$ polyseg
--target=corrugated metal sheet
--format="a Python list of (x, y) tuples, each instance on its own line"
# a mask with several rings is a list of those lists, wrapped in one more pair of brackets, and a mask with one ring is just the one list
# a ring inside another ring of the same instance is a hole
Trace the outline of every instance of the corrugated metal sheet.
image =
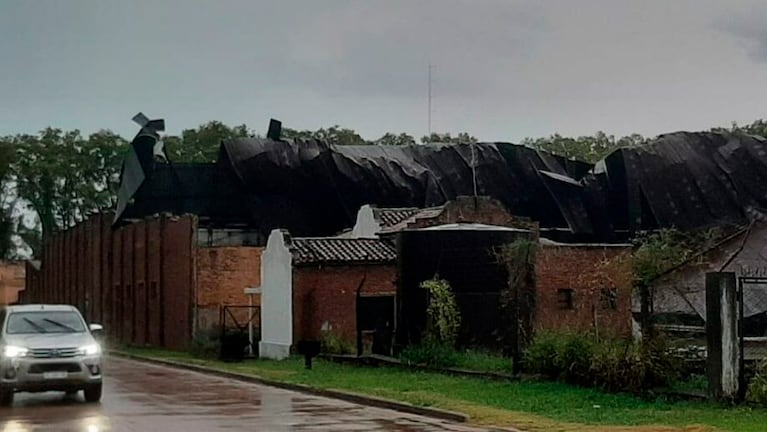
[[(759, 137), (721, 133), (677, 133), (664, 135), (648, 145), (617, 150), (600, 162), (598, 170), (586, 170), (591, 166), (518, 145), (501, 143), (396, 146), (333, 146), (314, 140), (290, 142), (251, 138), (236, 139), (223, 142), (218, 163), (186, 168), (157, 164), (151, 167), (126, 167), (118, 200), (119, 217), (140, 218), (160, 211), (191, 212), (219, 224), (236, 223), (259, 228), (265, 236), (274, 228), (288, 229), (295, 236), (329, 236), (353, 225), (358, 209), (365, 204), (398, 208), (439, 206), (462, 195), (473, 195), (475, 180), (477, 193), (501, 201), (511, 213), (538, 221), (543, 228), (567, 228), (580, 242), (623, 241), (633, 232), (661, 227), (692, 229), (724, 224), (744, 224), (749, 213), (767, 208), (767, 144)], [(392, 214), (392, 220), (383, 223), (402, 223), (403, 214)]]

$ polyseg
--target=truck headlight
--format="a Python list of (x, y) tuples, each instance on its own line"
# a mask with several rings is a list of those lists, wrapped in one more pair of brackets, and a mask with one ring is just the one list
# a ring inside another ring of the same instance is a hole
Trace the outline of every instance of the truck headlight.
[(81, 355), (86, 355), (90, 356), (93, 355), (97, 355), (101, 353), (101, 347), (97, 344), (90, 344), (92, 345), (87, 345), (80, 348), (79, 351)]
[(23, 357), (27, 355), (29, 349), (22, 347), (10, 345), (7, 345), (2, 347), (2, 353), (3, 357), (8, 358), (14, 358)]

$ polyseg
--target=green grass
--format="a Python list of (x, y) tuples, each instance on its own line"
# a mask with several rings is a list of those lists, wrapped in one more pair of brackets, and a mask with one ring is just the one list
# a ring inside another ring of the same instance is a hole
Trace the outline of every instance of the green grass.
[[(450, 376), (431, 372), (419, 372), (387, 367), (361, 367), (316, 360), (313, 370), (304, 370), (302, 359), (295, 358), (282, 361), (255, 360), (238, 363), (228, 363), (194, 358), (190, 354), (150, 349), (128, 348), (129, 352), (140, 355), (199, 364), (286, 382), (310, 385), (314, 387), (345, 390), (405, 401), (413, 404), (459, 411), (470, 415), (473, 423), (516, 427), (531, 431), (662, 431), (671, 430), (704, 431), (712, 430), (761, 432), (767, 429), (767, 410), (742, 407), (731, 408), (703, 402), (672, 402), (661, 399), (645, 400), (628, 395), (612, 394), (550, 382), (509, 382)], [(674, 426), (666, 428), (657, 425)]]
[(679, 380), (671, 383), (670, 389), (673, 391), (681, 392), (700, 393), (705, 394), (708, 388), (708, 381), (705, 375), (700, 375), (696, 374), (691, 376), (684, 380)]
[(512, 361), (508, 358), (487, 350), (474, 349), (458, 350), (445, 345), (427, 344), (409, 346), (399, 355), (402, 362), (420, 365), (424, 364), (435, 367), (444, 368), (456, 368), (482, 372), (491, 372), (512, 373)]
[(480, 350), (472, 349), (460, 352), (456, 356), (456, 362), (455, 367), (470, 370), (509, 373), (512, 373), (512, 360), (491, 352)]

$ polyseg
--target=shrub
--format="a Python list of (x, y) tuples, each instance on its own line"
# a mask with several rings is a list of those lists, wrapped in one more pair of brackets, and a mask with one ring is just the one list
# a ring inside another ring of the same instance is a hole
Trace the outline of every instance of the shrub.
[(429, 294), (429, 301), (427, 309), (427, 332), (426, 337), (434, 343), (454, 346), (460, 327), (461, 319), (460, 314), (454, 294), (448, 282), (441, 279), (435, 278), (421, 283), (420, 287), (427, 290)]
[(353, 354), (357, 351), (354, 344), (346, 340), (336, 333), (329, 331), (323, 331), (320, 340), (321, 347), (320, 348), (322, 353), (340, 355)]
[(749, 383), (746, 398), (750, 401), (762, 405), (767, 406), (767, 360), (762, 360), (757, 366), (755, 375)]
[(403, 362), (408, 363), (438, 367), (453, 367), (458, 365), (459, 361), (458, 357), (459, 355), (452, 346), (428, 340), (419, 345), (408, 346), (400, 353), (400, 358)]
[(562, 371), (562, 378), (569, 383), (583, 385), (589, 385), (591, 360), (594, 356), (594, 344), (592, 338), (581, 335), (570, 335), (563, 343), (560, 350), (557, 354), (557, 362), (561, 365)]
[(220, 334), (220, 330), (217, 328), (212, 328), (208, 329), (200, 329), (195, 336), (190, 345), (189, 352), (197, 357), (214, 358), (219, 356), (221, 347)]
[(523, 365), (525, 370), (531, 373), (538, 373), (546, 376), (551, 379), (558, 379), (561, 369), (557, 359), (558, 354), (561, 350), (561, 346), (565, 337), (552, 333), (545, 332), (536, 336), (532, 344), (527, 349), (523, 358)]
[(400, 355), (400, 360), (407, 364), (426, 365), (441, 368), (458, 368), (483, 372), (496, 372), (511, 373), (513, 364), (511, 359), (490, 351), (474, 349), (468, 349), (464, 351), (458, 351), (447, 345), (427, 341), (422, 344), (409, 346), (404, 349)]
[(681, 361), (670, 354), (664, 342), (659, 339), (646, 340), (639, 343), (620, 339), (601, 340), (597, 342), (591, 334), (557, 334), (547, 333), (537, 336), (525, 354), (524, 367), (529, 372), (542, 374), (552, 379), (558, 379), (571, 384), (589, 387), (595, 387), (610, 391), (620, 391), (635, 392), (668, 385), (680, 372)]
[(455, 366), (459, 368), (477, 371), (499, 372), (506, 373), (513, 373), (513, 363), (511, 358), (503, 356), (499, 353), (481, 349), (469, 349), (457, 353), (457, 363)]

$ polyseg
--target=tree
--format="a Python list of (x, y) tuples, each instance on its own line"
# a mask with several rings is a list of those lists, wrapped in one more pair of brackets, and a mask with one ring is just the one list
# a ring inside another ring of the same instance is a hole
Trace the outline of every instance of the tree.
[[(127, 141), (109, 131), (100, 131), (84, 139), (78, 130), (65, 131), (48, 127), (37, 135), (18, 135), (4, 139), (16, 147), (16, 158), (13, 171), (18, 198), (28, 203), (39, 219), (39, 232), (42, 239), (59, 230), (69, 228), (92, 212), (114, 207), (116, 197), (116, 191), (119, 186), (119, 172), (124, 153), (127, 148)], [(24, 236), (29, 242), (34, 237), (28, 232), (24, 232)], [(22, 231), (37, 229), (21, 224)]]
[(648, 141), (639, 134), (634, 134), (617, 139), (612, 135), (608, 135), (600, 131), (591, 136), (581, 136), (576, 138), (568, 137), (564, 137), (559, 134), (554, 134), (548, 137), (536, 138), (524, 138), (521, 143), (536, 149), (545, 151), (571, 159), (580, 160), (593, 163), (598, 161), (614, 151), (622, 147), (641, 145)]
[(230, 139), (249, 136), (248, 127), (244, 124), (231, 127), (219, 121), (211, 121), (193, 129), (187, 129), (182, 132), (181, 137), (173, 136), (167, 136), (163, 140), (166, 155), (174, 162), (204, 162), (211, 163), (217, 160), (219, 150), (222, 141)]
[(421, 139), (421, 143), (425, 144), (434, 143), (443, 143), (466, 144), (470, 144), (478, 142), (477, 138), (468, 134), (469, 133), (462, 132), (454, 137), (449, 133), (431, 133), (431, 135), (423, 136)]
[(321, 128), (315, 131), (305, 130), (297, 130), (286, 128), (282, 128), (282, 138), (287, 139), (316, 139), (332, 145), (366, 145), (370, 144), (352, 129), (344, 128), (336, 125), (328, 128)]
[(14, 250), (14, 245), (12, 239), (14, 232), (14, 219), (13, 215), (15, 199), (12, 184), (12, 167), (15, 157), (15, 149), (12, 142), (0, 140), (0, 259), (5, 259), (10, 258)]
[(751, 123), (741, 127), (737, 122), (732, 122), (730, 128), (722, 127), (711, 128), (711, 131), (718, 132), (727, 132), (735, 134), (741, 134), (756, 135), (767, 138), (767, 121), (761, 119), (757, 119)]
[(394, 146), (413, 145), (415, 144), (415, 139), (411, 135), (404, 133), (397, 134), (391, 133), (386, 133), (381, 137), (373, 142), (373, 144), (378, 145)]

